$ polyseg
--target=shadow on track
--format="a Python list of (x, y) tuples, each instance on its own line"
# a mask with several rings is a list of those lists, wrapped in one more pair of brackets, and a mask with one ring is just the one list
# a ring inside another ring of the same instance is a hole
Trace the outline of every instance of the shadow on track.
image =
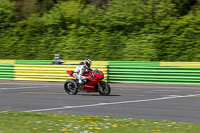
[(99, 96), (103, 97), (116, 96), (122, 96), (120, 95), (111, 95), (113, 94), (106, 96), (102, 96), (98, 94), (78, 94), (76, 95), (87, 96)]

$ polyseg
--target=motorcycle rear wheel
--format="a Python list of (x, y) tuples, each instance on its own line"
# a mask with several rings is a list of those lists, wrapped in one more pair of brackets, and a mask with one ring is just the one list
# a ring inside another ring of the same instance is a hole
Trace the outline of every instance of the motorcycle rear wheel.
[(75, 80), (70, 79), (66, 81), (65, 80), (64, 86), (64, 90), (70, 95), (76, 95), (78, 92), (78, 88), (77, 84)]
[(100, 83), (99, 81), (98, 91), (101, 96), (108, 96), (109, 95), (111, 91), (111, 87), (110, 86), (107, 82), (103, 81), (101, 81)]

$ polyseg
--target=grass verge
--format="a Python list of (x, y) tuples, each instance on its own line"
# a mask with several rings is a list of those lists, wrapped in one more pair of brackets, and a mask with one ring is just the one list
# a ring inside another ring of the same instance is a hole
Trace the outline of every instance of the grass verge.
[(186, 123), (179, 122), (163, 121), (157, 121), (140, 119), (138, 120), (130, 118), (121, 118), (106, 116), (92, 116), (82, 115), (62, 114), (40, 113), (28, 113), (20, 112), (0, 111), (0, 133), (196, 133), (200, 132), (200, 124)]

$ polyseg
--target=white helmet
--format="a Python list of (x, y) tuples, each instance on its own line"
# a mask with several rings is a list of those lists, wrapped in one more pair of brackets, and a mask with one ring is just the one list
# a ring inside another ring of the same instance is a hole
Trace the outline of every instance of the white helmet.
[(84, 62), (84, 65), (89, 68), (90, 68), (92, 63), (90, 59), (86, 59)]

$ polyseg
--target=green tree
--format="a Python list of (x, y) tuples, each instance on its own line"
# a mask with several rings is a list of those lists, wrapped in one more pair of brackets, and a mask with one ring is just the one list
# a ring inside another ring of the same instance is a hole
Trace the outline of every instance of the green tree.
[(177, 13), (181, 16), (186, 15), (191, 8), (191, 7), (197, 3), (197, 0), (171, 0), (172, 3), (175, 4), (175, 8), (177, 9)]
[(7, 51), (7, 47), (5, 42), (9, 40), (10, 40), (8, 36), (9, 30), (10, 32), (10, 27), (12, 26), (12, 22), (11, 22), (13, 17), (15, 14), (14, 9), (15, 11), (15, 3), (10, 1), (11, 0), (0, 0), (0, 57), (3, 58), (9, 58), (9, 57), (11, 53), (7, 52), (5, 51)]
[(10, 2), (10, 0), (0, 0), (0, 31), (3, 29), (8, 27), (13, 16), (14, 16), (15, 4), (14, 2)]
[[(199, 27), (200, 19), (199, 6), (196, 0), (110, 0), (112, 1), (104, 0), (86, 0), (32, 0), (28, 1), (22, 0), (17, 0), (13, 3), (8, 0), (0, 0), (0, 58), (9, 59), (53, 59), (53, 54), (58, 53), (65, 59), (81, 59), (90, 58), (93, 60), (121, 60), (166, 61), (199, 61), (200, 56), (199, 52)], [(12, 17), (22, 15), (17, 21)]]
[(200, 43), (199, 45), (200, 39), (199, 40), (200, 32), (200, 18), (198, 17), (200, 14), (200, 13), (198, 10), (197, 12), (188, 14), (188, 15), (183, 17), (175, 23), (169, 28), (167, 37), (166, 37), (165, 41), (163, 41), (161, 50), (160, 51), (161, 55), (160, 56), (162, 57), (161, 60), (174, 61), (200, 61)]
[(25, 19), (29, 17), (33, 14), (37, 13), (41, 15), (51, 9), (57, 2), (56, 0), (13, 0), (16, 1), (16, 8), (17, 8), (16, 12), (15, 21), (19, 21)]

